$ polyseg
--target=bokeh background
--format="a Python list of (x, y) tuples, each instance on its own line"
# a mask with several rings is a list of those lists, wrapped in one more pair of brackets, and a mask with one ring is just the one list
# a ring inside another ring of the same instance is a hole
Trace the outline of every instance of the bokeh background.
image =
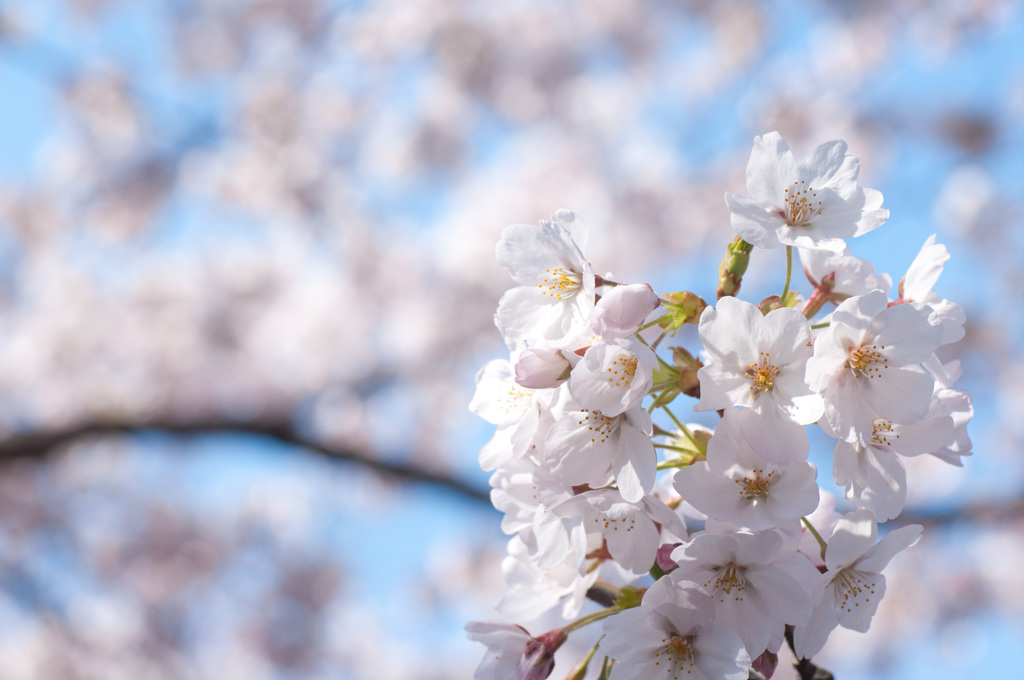
[[(837, 631), (818, 660), (840, 678), (1018, 677), (1024, 628), (1024, 146), (1024, 7), (1012, 0), (779, 1), (633, 0), (462, 2), (451, 0), (13, 0), (0, 3), (0, 679), (445, 679), (470, 677), (484, 649), (463, 639), (465, 620), (494, 618), (504, 543), (475, 454), (492, 429), (466, 412), (478, 367), (504, 352), (491, 315), (510, 279), (494, 262), (493, 247), (506, 223), (533, 223), (565, 206), (592, 226), (588, 256), (598, 272), (713, 298), (717, 263), (731, 232), (722, 193), (744, 190), (744, 169), (754, 135), (778, 129), (800, 156), (827, 139), (843, 138), (862, 159), (862, 183), (883, 191), (892, 219), (850, 246), (898, 280), (930, 233), (953, 252), (937, 291), (968, 310), (968, 336), (943, 356), (964, 361), (960, 386), (974, 394), (973, 455), (962, 468), (912, 460), (906, 521), (926, 524), (926, 539), (891, 566), (887, 596), (868, 635)], [(781, 253), (755, 253), (743, 294), (755, 300), (781, 286)], [(827, 485), (831, 451), (814, 453)]]

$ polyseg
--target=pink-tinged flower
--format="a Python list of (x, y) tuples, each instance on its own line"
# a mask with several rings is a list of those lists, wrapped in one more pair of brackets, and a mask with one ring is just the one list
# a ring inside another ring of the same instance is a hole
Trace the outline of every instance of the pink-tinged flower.
[(661, 500), (649, 495), (635, 503), (625, 502), (619, 491), (612, 489), (601, 489), (585, 492), (563, 501), (551, 509), (553, 513), (568, 520), (582, 520), (573, 524), (572, 531), (577, 534), (576, 543), (582, 543), (587, 535), (597, 535), (601, 537), (613, 559), (622, 567), (635, 574), (645, 574), (653, 567), (661, 538), (661, 532), (658, 525), (678, 539), (686, 539), (687, 532), (680, 518), (671, 511)]
[(811, 592), (813, 611), (806, 625), (796, 627), (794, 640), (797, 656), (808, 659), (821, 650), (832, 630), (839, 626), (860, 632), (866, 632), (885, 590), (886, 581), (882, 571), (896, 554), (916, 543), (922, 531), (921, 525), (909, 525), (893, 531), (877, 542), (877, 522), (868, 510), (860, 509), (846, 515), (837, 522), (835, 530), (829, 539), (824, 559), (827, 571), (819, 576)]
[(558, 629), (534, 638), (521, 626), (499, 622), (471, 621), (465, 627), (468, 639), (486, 644), (487, 650), (474, 675), (475, 680), (543, 680), (549, 677), (554, 667), (554, 654), (567, 638), (564, 630)]
[(899, 302), (909, 303), (930, 308), (932, 324), (941, 326), (942, 332), (941, 344), (945, 345), (962, 339), (966, 333), (963, 328), (966, 318), (964, 310), (958, 305), (937, 295), (933, 290), (950, 255), (944, 245), (934, 243), (935, 235), (931, 234), (910, 266), (906, 275), (899, 285)]
[(826, 420), (835, 436), (848, 441), (855, 441), (859, 432), (870, 431), (872, 422), (879, 416), (894, 422), (913, 423), (924, 417), (928, 412), (935, 380), (919, 365), (938, 348), (942, 329), (929, 323), (927, 312), (908, 305), (889, 306), (885, 294), (878, 290), (866, 295), (851, 298), (841, 303), (834, 313), (829, 327), (821, 331), (814, 343), (814, 355), (807, 363), (807, 376), (812, 388), (824, 395)]
[(821, 397), (810, 389), (805, 380), (806, 363), (812, 355), (810, 327), (805, 317), (793, 309), (781, 308), (764, 315), (752, 304), (733, 297), (723, 297), (715, 308), (707, 307), (700, 319), (699, 332), (707, 353), (706, 365), (698, 371), (701, 398), (694, 410), (715, 410), (741, 406), (757, 414), (758, 418), (744, 421), (751, 429), (750, 433), (773, 432), (772, 437), (763, 437), (760, 453), (773, 462), (782, 463), (805, 459), (808, 451), (806, 433), (803, 426), (817, 421), (822, 414), (823, 404)]
[(539, 226), (527, 225), (511, 225), (505, 228), (496, 248), (496, 257), (520, 286), (507, 291), (500, 300), (495, 319), (509, 346), (557, 347), (586, 330), (595, 301), (595, 276), (581, 249), (586, 242), (586, 227), (575, 214), (567, 210), (559, 210), (550, 221), (542, 221)]
[(713, 623), (714, 607), (708, 595), (693, 589), (681, 589), (673, 585), (668, 578), (662, 578), (646, 591), (640, 607), (625, 610), (605, 620), (601, 651), (615, 660), (610, 680), (648, 680), (655, 678), (698, 680), (746, 680), (751, 660), (739, 638), (727, 627)]
[(660, 306), (660, 299), (647, 284), (616, 285), (598, 301), (593, 311), (591, 319), (591, 329), (597, 334), (606, 339), (625, 338), (636, 333), (642, 325), (649, 314)]
[(532, 348), (521, 352), (515, 366), (515, 381), (520, 385), (527, 388), (536, 389), (554, 388), (568, 380), (573, 365), (580, 358), (573, 353), (567, 353), (560, 349)]
[(796, 531), (799, 518), (813, 511), (818, 502), (818, 488), (815, 482), (817, 471), (808, 461), (779, 466), (766, 460), (757, 450), (767, 437), (752, 439), (744, 437), (741, 424), (744, 420), (757, 417), (744, 411), (730, 410), (725, 415), (708, 444), (707, 459), (681, 469), (676, 474), (674, 484), (681, 496), (695, 508), (713, 518), (754, 530), (781, 527)]
[(775, 531), (762, 531), (757, 533), (737, 533), (726, 535), (702, 534), (676, 549), (671, 556), (680, 565), (671, 575), (672, 581), (683, 587), (692, 584), (710, 596), (715, 608), (714, 621), (727, 626), (741, 638), (750, 657), (758, 657), (764, 650), (777, 651), (782, 645), (785, 626), (804, 624), (810, 613), (810, 600), (800, 581), (811, 582), (819, 574), (811, 563), (792, 549), (783, 551), (783, 537)]
[(588, 484), (594, 487), (605, 486), (614, 478), (623, 499), (629, 502), (639, 502), (653, 487), (656, 473), (657, 457), (650, 438), (653, 428), (650, 416), (644, 408), (638, 405), (617, 415), (609, 416), (600, 411), (583, 408), (570, 402), (562, 407), (545, 440), (543, 455), (555, 478), (567, 486)]
[(841, 255), (826, 251), (800, 248), (799, 253), (805, 274), (815, 289), (804, 305), (801, 311), (810, 317), (818, 311), (825, 302), (832, 302), (838, 304), (849, 297), (863, 295), (875, 290), (881, 290), (888, 294), (892, 284), (890, 277), (886, 274), (876, 275), (874, 266), (868, 261), (851, 255), (847, 248)]
[(651, 349), (637, 340), (630, 338), (620, 338), (596, 343), (587, 349), (583, 357), (572, 370), (568, 386), (574, 399), (582, 406), (591, 410), (599, 411), (607, 416), (616, 416), (640, 404), (653, 384), (653, 373), (658, 365), (657, 357)]
[(735, 193), (726, 193), (725, 200), (732, 213), (732, 224), (738, 235), (746, 241), (762, 248), (773, 248), (785, 245), (843, 253), (845, 246), (843, 239), (858, 236), (875, 229), (888, 219), (889, 211), (882, 207), (882, 196), (877, 190), (858, 187), (859, 160), (856, 155), (846, 153), (847, 145), (842, 141), (830, 141), (819, 146), (805, 159), (797, 163), (787, 144), (776, 131), (755, 138), (746, 173), (748, 196)]

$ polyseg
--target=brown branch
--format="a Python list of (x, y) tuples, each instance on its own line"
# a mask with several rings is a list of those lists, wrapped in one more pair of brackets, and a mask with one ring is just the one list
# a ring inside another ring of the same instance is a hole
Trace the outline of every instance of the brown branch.
[(298, 447), (333, 461), (343, 461), (367, 468), (385, 477), (404, 482), (423, 483), (441, 487), (470, 500), (490, 504), (489, 492), (443, 472), (428, 469), (413, 463), (385, 460), (355, 448), (323, 442), (302, 435), (286, 420), (235, 421), (214, 419), (189, 421), (88, 422), (64, 428), (12, 435), (0, 441), (0, 466), (9, 461), (21, 459), (41, 459), (47, 457), (60, 447), (88, 437), (109, 436), (128, 436), (145, 432), (157, 432), (186, 437), (217, 434), (242, 434), (262, 437)]
[(793, 637), (794, 633), (794, 627), (787, 625), (785, 629), (785, 640), (797, 659), (794, 663), (794, 667), (800, 680), (834, 680), (833, 674), (825, 669), (817, 666), (807, 658), (799, 658), (795, 650), (795, 646)]

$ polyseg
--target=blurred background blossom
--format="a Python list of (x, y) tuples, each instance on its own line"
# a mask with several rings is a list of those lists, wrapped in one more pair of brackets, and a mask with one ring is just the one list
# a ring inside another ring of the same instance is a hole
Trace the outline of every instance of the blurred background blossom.
[[(593, 229), (587, 254), (597, 270), (664, 291), (690, 289), (712, 300), (719, 254), (732, 235), (722, 194), (742, 190), (752, 137), (778, 129), (800, 155), (822, 141), (841, 138), (861, 157), (863, 183), (882, 191), (893, 217), (853, 248), (897, 280), (931, 232), (953, 252), (938, 291), (967, 309), (968, 335), (943, 358), (964, 361), (963, 387), (975, 397), (974, 450), (962, 470), (913, 458), (906, 521), (926, 523), (925, 541), (893, 564), (888, 594), (868, 635), (838, 631), (819, 660), (840, 678), (1011, 677), (1020, 665), (1009, 652), (1024, 634), (1024, 334), (1019, 307), (1024, 285), (1024, 6), (1013, 0), (846, 2), (589, 1), (488, 3), (451, 0), (12, 0), (0, 4), (0, 620), (0, 678), (322, 678), (470, 678), (483, 649), (464, 640), (463, 622), (488, 617), (504, 590), (499, 564), (505, 546), (476, 456), (491, 427), (466, 412), (477, 368), (504, 351), (492, 321), (496, 301), (511, 282), (494, 261), (494, 243), (507, 223), (533, 223), (564, 206), (580, 213)], [(758, 252), (744, 284), (748, 300), (777, 286), (778, 253)], [(827, 480), (831, 448), (822, 442), (815, 460)]]

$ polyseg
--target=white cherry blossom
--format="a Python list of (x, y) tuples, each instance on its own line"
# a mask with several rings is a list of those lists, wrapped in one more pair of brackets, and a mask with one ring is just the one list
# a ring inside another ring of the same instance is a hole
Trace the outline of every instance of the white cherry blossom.
[(652, 432), (652, 421), (647, 411), (639, 405), (613, 416), (606, 415), (600, 411), (583, 408), (577, 404), (571, 403), (563, 407), (547, 435), (544, 447), (544, 458), (550, 465), (555, 478), (569, 486), (588, 484), (595, 487), (604, 486), (613, 479), (627, 502), (637, 502), (652, 489), (656, 472), (657, 458), (650, 436)]
[(935, 243), (935, 234), (931, 234), (910, 266), (899, 286), (900, 302), (929, 307), (932, 317), (932, 323), (942, 327), (941, 345), (950, 344), (963, 338), (965, 334), (963, 327), (967, 317), (959, 305), (941, 297), (933, 290), (950, 256), (944, 245)]
[(879, 290), (865, 295), (851, 298), (841, 303), (834, 313), (829, 327), (820, 332), (814, 343), (814, 355), (807, 363), (808, 379), (812, 387), (824, 396), (825, 414), (832, 431), (841, 439), (852, 441), (862, 432), (871, 430), (871, 423), (879, 416), (895, 422), (910, 423), (922, 419), (928, 412), (935, 380), (919, 365), (938, 348), (942, 329), (929, 323), (927, 312), (908, 305), (889, 306), (885, 294)]
[(784, 542), (781, 535), (773, 531), (763, 531), (755, 533), (735, 533), (728, 535), (701, 534), (672, 552), (672, 557), (679, 565), (671, 574), (671, 580), (679, 586), (693, 585), (710, 595), (715, 608), (714, 620), (727, 626), (740, 637), (752, 659), (766, 650), (776, 652), (782, 645), (785, 625), (799, 625), (806, 621), (810, 613), (810, 601), (799, 580), (810, 581), (817, 577), (817, 571), (809, 561), (791, 550), (783, 551)]
[(607, 416), (616, 416), (639, 404), (648, 393), (653, 383), (653, 373), (658, 364), (657, 356), (650, 348), (632, 337), (599, 342), (587, 349), (583, 357), (572, 370), (569, 382), (569, 388), (575, 400), (585, 408), (602, 412)]
[(743, 434), (741, 422), (754, 416), (743, 411), (728, 411), (708, 444), (707, 459), (681, 469), (676, 473), (674, 485), (682, 497), (694, 507), (710, 517), (754, 530), (783, 527), (796, 531), (799, 518), (813, 511), (818, 501), (818, 488), (815, 482), (817, 471), (812, 464), (803, 461), (779, 466), (766, 460), (756, 449), (765, 439), (748, 440)]
[(857, 183), (860, 166), (856, 155), (846, 153), (847, 145), (842, 141), (827, 142), (817, 147), (809, 156), (798, 163), (786, 143), (776, 131), (755, 139), (746, 174), (748, 196), (735, 193), (726, 193), (725, 200), (732, 213), (732, 225), (740, 237), (758, 247), (773, 248), (783, 245), (826, 250), (841, 254), (846, 246), (843, 239), (858, 236), (875, 229), (888, 219), (889, 211), (882, 207), (882, 195), (876, 190), (861, 188)]
[[(661, 527), (678, 540), (686, 539), (687, 533), (681, 520), (661, 501), (649, 495), (634, 503), (626, 502), (616, 489), (602, 489), (585, 492), (563, 501), (553, 508), (553, 513), (570, 520), (580, 519), (571, 530), (578, 534), (599, 534), (604, 541), (611, 556), (619, 565), (636, 574), (648, 573), (655, 561), (655, 556), (661, 540)], [(580, 543), (582, 535), (575, 540)]]
[(818, 285), (828, 277), (831, 277), (831, 292), (840, 302), (848, 297), (866, 294), (874, 290), (881, 290), (887, 294), (893, 284), (888, 274), (876, 274), (874, 265), (867, 260), (853, 256), (847, 247), (840, 254), (823, 250), (800, 248), (799, 254), (805, 273), (814, 285)]
[(835, 529), (828, 541), (824, 559), (827, 571), (818, 578), (811, 593), (813, 611), (806, 625), (796, 627), (794, 639), (798, 657), (809, 658), (822, 649), (830, 632), (838, 626), (861, 632), (866, 631), (885, 591), (886, 581), (882, 571), (896, 554), (916, 543), (922, 531), (921, 525), (910, 525), (894, 530), (877, 542), (877, 521), (867, 509), (860, 509), (846, 515), (837, 522)]
[(808, 385), (805, 379), (807, 361), (812, 355), (810, 326), (804, 316), (794, 309), (780, 308), (763, 315), (755, 305), (732, 297), (723, 297), (716, 307), (708, 307), (700, 317), (699, 332), (707, 352), (707, 362), (698, 372), (701, 397), (695, 411), (726, 409), (732, 406), (742, 406), (758, 414), (758, 419), (743, 421), (752, 431), (772, 431), (774, 436), (765, 439), (760, 451), (766, 458), (775, 462), (789, 462), (807, 458), (807, 438), (803, 426), (819, 420), (823, 409), (822, 399)]
[(740, 639), (728, 627), (714, 623), (714, 606), (707, 595), (694, 589), (677, 588), (666, 577), (656, 582), (645, 594), (640, 607), (625, 610), (605, 620), (601, 650), (615, 660), (610, 680), (648, 680), (655, 678), (698, 680), (746, 680), (751, 660)]
[(495, 319), (510, 347), (518, 347), (523, 343), (529, 346), (557, 346), (586, 330), (595, 301), (595, 276), (581, 249), (585, 246), (587, 230), (585, 225), (572, 211), (560, 210), (553, 216), (552, 221), (542, 221), (539, 226), (517, 224), (506, 227), (496, 248), (497, 260), (520, 286), (509, 290), (500, 300)]

